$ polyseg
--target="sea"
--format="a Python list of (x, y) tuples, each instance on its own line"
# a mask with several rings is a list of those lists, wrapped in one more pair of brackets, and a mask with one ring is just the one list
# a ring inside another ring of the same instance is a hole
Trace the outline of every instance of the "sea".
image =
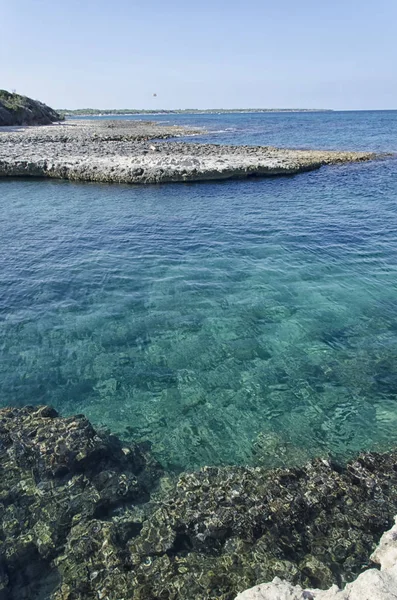
[(150, 442), (153, 454), (170, 471), (192, 470), (207, 465), (293, 466), (314, 457), (334, 457), (342, 462), (363, 450), (385, 451), (397, 446), (397, 158), (397, 111), (261, 113), (154, 115), (145, 119), (203, 128), (203, 136), (185, 138), (194, 143), (247, 144), (302, 148), (369, 150), (387, 153), (380, 161), (328, 167), (294, 176), (202, 183), (137, 186), (33, 179), (0, 179), (0, 406), (52, 405), (64, 416), (83, 412), (97, 428), (110, 430), (125, 440)]

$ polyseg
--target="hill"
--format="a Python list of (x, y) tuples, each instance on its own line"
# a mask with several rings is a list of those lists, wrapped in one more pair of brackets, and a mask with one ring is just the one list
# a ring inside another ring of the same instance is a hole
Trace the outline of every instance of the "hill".
[(0, 126), (21, 125), (47, 125), (57, 121), (64, 120), (64, 117), (59, 114), (54, 110), (43, 103), (25, 96), (3, 90), (0, 89)]

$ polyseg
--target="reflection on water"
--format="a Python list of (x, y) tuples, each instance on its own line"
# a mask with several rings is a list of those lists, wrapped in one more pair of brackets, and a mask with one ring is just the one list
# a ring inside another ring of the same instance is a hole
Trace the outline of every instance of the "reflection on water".
[(0, 181), (0, 380), (2, 404), (51, 403), (64, 414), (83, 412), (97, 425), (104, 425), (126, 437), (151, 440), (155, 454), (170, 468), (191, 468), (201, 464), (247, 463), (268, 465), (291, 464), (328, 451), (345, 457), (360, 448), (386, 448), (397, 443), (397, 188), (394, 159), (378, 163), (327, 168), (292, 178), (203, 184), (133, 187), (46, 181)]

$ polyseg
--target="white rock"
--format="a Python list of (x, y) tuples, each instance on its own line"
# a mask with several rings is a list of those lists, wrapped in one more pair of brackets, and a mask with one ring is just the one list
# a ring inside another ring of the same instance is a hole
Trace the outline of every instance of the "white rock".
[(397, 517), (395, 517), (395, 524), (392, 529), (383, 534), (379, 544), (371, 556), (371, 560), (376, 563), (381, 565), (381, 570), (389, 569), (397, 565)]

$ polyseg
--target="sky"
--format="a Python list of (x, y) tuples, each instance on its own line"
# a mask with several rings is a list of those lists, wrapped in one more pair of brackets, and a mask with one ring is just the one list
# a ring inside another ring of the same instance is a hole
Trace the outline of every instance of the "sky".
[(38, 99), (56, 108), (267, 108), (397, 109), (397, 0), (229, 0), (204, 0), (193, 2), (178, 0), (85, 0), (62, 2), (51, 0), (0, 0), (0, 87)]

